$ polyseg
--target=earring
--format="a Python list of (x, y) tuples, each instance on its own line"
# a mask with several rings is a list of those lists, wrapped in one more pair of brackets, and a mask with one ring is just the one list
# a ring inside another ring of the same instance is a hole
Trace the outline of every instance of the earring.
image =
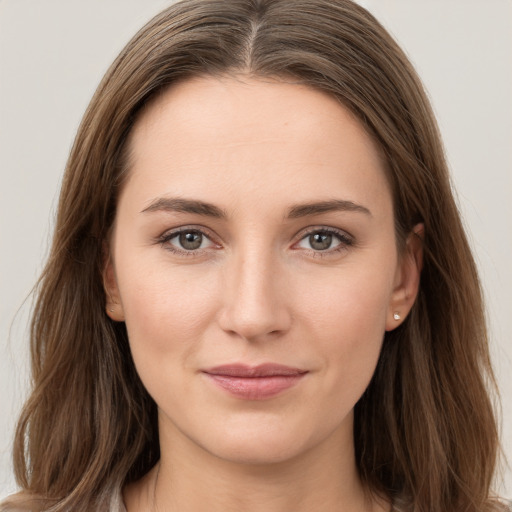
[(400, 321), (401, 317), (399, 313), (397, 312), (396, 311), (393, 315), (394, 320), (398, 321), (399, 319)]

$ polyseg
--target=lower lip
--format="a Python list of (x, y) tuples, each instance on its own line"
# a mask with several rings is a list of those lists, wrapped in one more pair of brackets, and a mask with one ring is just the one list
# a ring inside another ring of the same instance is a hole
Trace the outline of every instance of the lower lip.
[(220, 375), (206, 374), (216, 385), (238, 398), (249, 400), (262, 400), (274, 397), (297, 384), (305, 375), (305, 373), (293, 375), (258, 377), (240, 377)]

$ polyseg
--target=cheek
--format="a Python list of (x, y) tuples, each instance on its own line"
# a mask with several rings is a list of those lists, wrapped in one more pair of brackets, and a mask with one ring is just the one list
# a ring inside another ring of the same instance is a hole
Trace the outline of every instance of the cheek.
[(306, 298), (302, 308), (311, 338), (315, 340), (316, 350), (322, 352), (328, 378), (325, 384), (331, 388), (332, 393), (339, 393), (340, 384), (357, 399), (367, 386), (376, 366), (384, 337), (388, 307), (392, 288), (392, 273), (382, 273), (366, 269), (355, 269), (334, 275), (321, 286), (314, 286), (307, 295), (300, 291), (295, 294)]
[(120, 287), (130, 348), (136, 369), (145, 387), (161, 408), (172, 410), (177, 408), (185, 395), (193, 393), (190, 380), (183, 377), (184, 371), (193, 368), (198, 355), (204, 346), (206, 326), (210, 321), (215, 299), (212, 291), (215, 287), (212, 279), (201, 282), (201, 286), (192, 286), (186, 272), (163, 271), (161, 266), (153, 266), (153, 270), (142, 272), (139, 264), (138, 273), (119, 277)]
[(192, 275), (193, 270), (184, 268), (177, 269), (170, 266), (152, 263), (143, 268), (141, 264), (142, 259), (131, 262), (122, 262), (123, 273), (118, 275), (118, 279), (127, 330), (134, 359), (138, 361), (154, 359), (155, 357), (174, 356), (194, 351), (202, 340), (202, 333), (206, 324), (210, 321), (215, 312), (217, 297), (215, 292), (218, 288), (214, 272), (207, 273), (203, 276)]
[(303, 282), (302, 289), (296, 291), (295, 296), (302, 298), (304, 312), (310, 311), (312, 322), (334, 331), (360, 333), (364, 339), (364, 333), (374, 331), (384, 333), (387, 311), (392, 291), (394, 274), (390, 267), (387, 272), (380, 272), (369, 266), (360, 265), (339, 270), (335, 269), (316, 281), (312, 286)]

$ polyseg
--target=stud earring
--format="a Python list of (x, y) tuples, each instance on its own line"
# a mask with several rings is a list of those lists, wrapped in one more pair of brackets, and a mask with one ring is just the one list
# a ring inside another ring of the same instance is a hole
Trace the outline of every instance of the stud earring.
[(400, 321), (401, 317), (399, 313), (397, 312), (396, 311), (393, 315), (394, 320), (398, 321), (399, 319)]

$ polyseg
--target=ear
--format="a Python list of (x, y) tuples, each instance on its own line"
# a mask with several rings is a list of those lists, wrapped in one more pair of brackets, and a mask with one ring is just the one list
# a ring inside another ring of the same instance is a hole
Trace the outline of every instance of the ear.
[(103, 270), (102, 275), (106, 298), (106, 313), (113, 321), (121, 322), (125, 320), (124, 313), (120, 297), (114, 265), (108, 245), (105, 243), (103, 251)]
[(395, 286), (389, 304), (386, 322), (386, 331), (391, 331), (400, 325), (409, 313), (416, 299), (419, 289), (420, 277), (423, 264), (423, 256), (424, 224), (417, 224), (408, 236), (406, 242), (404, 250), (400, 257), (395, 278)]

